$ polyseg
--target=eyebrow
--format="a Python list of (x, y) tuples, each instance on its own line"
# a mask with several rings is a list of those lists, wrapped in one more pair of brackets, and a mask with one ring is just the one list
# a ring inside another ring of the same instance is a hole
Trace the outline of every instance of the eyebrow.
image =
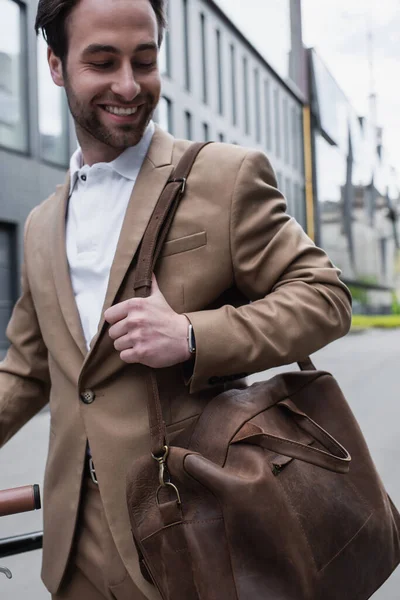
[[(119, 55), (122, 54), (121, 50), (111, 45), (95, 44), (91, 44), (84, 50), (83, 54), (92, 54), (90, 55), (101, 53), (110, 53)], [(148, 42), (140, 44), (135, 48), (134, 53), (141, 52), (148, 50), (156, 50), (159, 48), (155, 42)]]

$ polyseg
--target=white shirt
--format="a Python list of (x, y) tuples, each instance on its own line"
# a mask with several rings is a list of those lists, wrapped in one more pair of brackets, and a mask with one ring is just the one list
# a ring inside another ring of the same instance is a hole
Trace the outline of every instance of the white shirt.
[(151, 142), (154, 131), (154, 123), (150, 122), (142, 138), (138, 144), (125, 150), (117, 159), (109, 163), (97, 163), (92, 166), (82, 165), (83, 159), (80, 147), (71, 157), (70, 166), (71, 181), (66, 230), (66, 249), (72, 285), (88, 350), (91, 341), (97, 332), (106, 294), (110, 272), (127, 207), (136, 180)]

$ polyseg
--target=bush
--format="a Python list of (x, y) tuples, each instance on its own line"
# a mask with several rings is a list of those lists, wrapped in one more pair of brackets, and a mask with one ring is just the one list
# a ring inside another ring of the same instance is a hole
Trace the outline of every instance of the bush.
[(363, 329), (375, 327), (376, 328), (382, 328), (387, 329), (392, 328), (396, 328), (400, 327), (400, 314), (394, 314), (390, 315), (353, 315), (352, 320), (352, 329)]

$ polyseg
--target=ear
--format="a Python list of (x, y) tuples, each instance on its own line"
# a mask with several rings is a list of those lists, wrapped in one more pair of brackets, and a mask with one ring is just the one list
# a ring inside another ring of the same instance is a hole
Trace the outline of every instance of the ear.
[(60, 87), (64, 87), (64, 83), (63, 70), (62, 62), (60, 58), (56, 56), (50, 47), (48, 47), (47, 52), (47, 57), (51, 76), (55, 84)]

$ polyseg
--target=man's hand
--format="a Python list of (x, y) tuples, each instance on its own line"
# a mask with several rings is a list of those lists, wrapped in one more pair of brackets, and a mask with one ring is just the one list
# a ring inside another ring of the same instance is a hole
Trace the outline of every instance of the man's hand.
[(155, 276), (153, 274), (151, 295), (147, 298), (133, 298), (111, 307), (105, 313), (105, 320), (110, 324), (109, 335), (114, 341), (114, 347), (120, 354), (120, 358), (127, 363), (140, 363), (153, 368), (160, 368), (167, 367), (184, 362), (191, 357), (188, 347), (187, 337), (188, 329), (188, 321), (186, 317), (175, 312), (169, 305), (159, 289)]

